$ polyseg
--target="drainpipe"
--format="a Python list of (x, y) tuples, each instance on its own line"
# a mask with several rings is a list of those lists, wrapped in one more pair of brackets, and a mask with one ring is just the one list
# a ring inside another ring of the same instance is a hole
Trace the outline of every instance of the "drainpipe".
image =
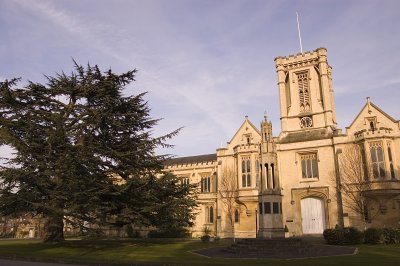
[(342, 149), (338, 148), (340, 149), (336, 149), (334, 156), (335, 162), (336, 182), (336, 192), (337, 198), (338, 218), (338, 224), (339, 228), (343, 228), (344, 227), (343, 210), (343, 205), (341, 189), (341, 179), (339, 163), (339, 158), (338, 160), (339, 154), (343, 153), (342, 152)]

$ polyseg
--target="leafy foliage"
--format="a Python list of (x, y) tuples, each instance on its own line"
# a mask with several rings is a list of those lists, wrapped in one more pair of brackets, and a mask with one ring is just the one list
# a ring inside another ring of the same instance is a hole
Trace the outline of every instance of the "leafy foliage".
[(399, 244), (400, 242), (400, 229), (389, 228), (385, 228), (382, 230), (383, 236), (383, 242), (386, 244)]
[(192, 217), (191, 212), (195, 205), (191, 186), (178, 185), (176, 177), (169, 173), (161, 174), (163, 160), (170, 158), (164, 155), (155, 155), (154, 151), (158, 146), (169, 147), (166, 141), (177, 134), (179, 129), (169, 134), (159, 137), (153, 137), (151, 131), (158, 121), (149, 116), (150, 109), (144, 99), (145, 93), (129, 96), (123, 96), (122, 90), (134, 80), (136, 70), (117, 75), (110, 70), (102, 73), (98, 67), (89, 65), (85, 68), (75, 63), (75, 71), (70, 75), (58, 74), (54, 77), (47, 77), (47, 85), (31, 82), (23, 88), (17, 88), (18, 79), (7, 80), (0, 83), (0, 144), (7, 144), (16, 150), (15, 157), (9, 160), (0, 170), (1, 187), (0, 194), (0, 210), (3, 215), (17, 215), (28, 212), (46, 217), (47, 241), (55, 241), (62, 240), (63, 219), (76, 226), (85, 227), (95, 224), (110, 224), (121, 227), (126, 224), (159, 226), (168, 223), (184, 226), (190, 225)]
[(374, 228), (369, 228), (365, 230), (365, 243), (368, 244), (379, 244), (383, 243), (383, 233), (382, 229)]
[(328, 244), (335, 245), (349, 245), (360, 244), (364, 242), (364, 233), (359, 230), (353, 227), (350, 227), (346, 228), (342, 228), (328, 229), (324, 230), (323, 234), (324, 238)]

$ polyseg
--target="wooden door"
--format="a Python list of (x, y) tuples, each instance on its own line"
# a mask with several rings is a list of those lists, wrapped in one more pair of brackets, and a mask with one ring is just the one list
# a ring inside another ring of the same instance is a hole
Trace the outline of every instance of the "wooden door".
[(325, 228), (325, 215), (324, 200), (317, 198), (305, 198), (301, 200), (302, 227), (303, 229), (303, 234), (322, 234)]

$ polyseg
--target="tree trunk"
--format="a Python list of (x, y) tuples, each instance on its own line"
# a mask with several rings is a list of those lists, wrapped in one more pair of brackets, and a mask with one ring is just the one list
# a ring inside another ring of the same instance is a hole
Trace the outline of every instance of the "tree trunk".
[(45, 223), (45, 232), (44, 241), (45, 243), (54, 242), (59, 242), (64, 241), (63, 229), (64, 225), (62, 216), (54, 216), (52, 217), (48, 217), (46, 222)]

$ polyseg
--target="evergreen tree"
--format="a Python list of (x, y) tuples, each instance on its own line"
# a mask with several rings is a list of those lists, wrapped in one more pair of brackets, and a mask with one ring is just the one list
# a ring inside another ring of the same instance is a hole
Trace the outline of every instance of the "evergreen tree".
[(193, 217), (192, 210), (196, 206), (192, 191), (193, 187), (180, 185), (176, 177), (168, 173), (162, 174), (162, 162), (170, 157), (155, 155), (155, 147), (169, 147), (166, 141), (177, 134), (179, 129), (169, 134), (159, 137), (153, 137), (151, 133), (158, 120), (150, 118), (148, 105), (143, 98), (146, 93), (130, 96), (123, 96), (123, 89), (134, 80), (136, 70), (131, 71), (118, 75), (109, 70), (103, 73), (98, 67), (89, 65), (85, 68), (75, 63), (75, 71), (70, 75), (58, 74), (54, 77), (47, 77), (47, 85), (31, 82), (23, 88), (17, 88), (19, 78), (0, 82), (0, 144), (5, 144), (15, 148), (16, 154), (0, 170), (0, 212), (4, 215), (16, 215), (29, 212), (46, 218), (46, 229), (45, 241), (63, 241), (63, 224), (64, 220), (82, 228), (92, 225), (101, 225), (112, 224), (119, 227), (128, 224), (155, 226), (165, 223), (174, 223), (184, 226), (190, 225)]

